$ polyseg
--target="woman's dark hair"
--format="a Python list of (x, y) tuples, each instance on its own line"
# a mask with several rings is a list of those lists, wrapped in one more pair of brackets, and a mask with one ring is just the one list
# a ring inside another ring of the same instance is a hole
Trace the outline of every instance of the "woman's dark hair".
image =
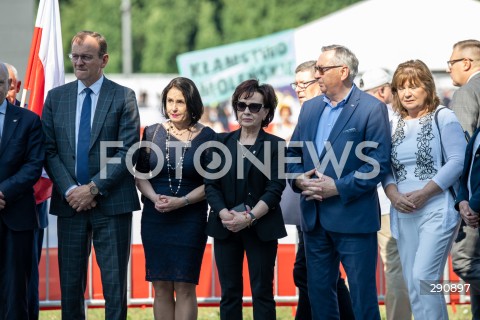
[(162, 92), (162, 96), (161, 100), (162, 104), (162, 113), (164, 117), (168, 119), (168, 114), (166, 111), (166, 103), (167, 95), (171, 88), (175, 88), (182, 92), (187, 107), (187, 111), (190, 116), (190, 121), (189, 126), (196, 124), (200, 119), (203, 113), (204, 109), (203, 103), (199, 92), (193, 81), (187, 78), (183, 77), (177, 77), (170, 81), (170, 83), (166, 86)]
[(245, 81), (238, 85), (232, 97), (232, 104), (235, 112), (235, 116), (238, 121), (238, 116), (236, 112), (236, 105), (241, 97), (247, 99), (254, 95), (255, 92), (257, 92), (263, 96), (263, 104), (264, 108), (268, 109), (268, 113), (266, 118), (261, 123), (262, 127), (266, 127), (272, 122), (278, 101), (274, 90), (272, 86), (268, 84), (262, 84), (260, 85), (258, 80), (254, 79), (250, 79)]

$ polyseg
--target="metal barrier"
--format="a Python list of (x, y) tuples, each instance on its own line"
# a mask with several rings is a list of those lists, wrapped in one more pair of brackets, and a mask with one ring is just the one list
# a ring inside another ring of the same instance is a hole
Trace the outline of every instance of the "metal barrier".
[[(56, 236), (56, 219), (52, 217), (51, 222), (45, 233), (45, 238), (40, 268), (40, 308), (45, 309), (51, 309), (60, 308), (60, 287), (59, 280), (56, 241), (52, 241)], [(277, 305), (290, 306), (295, 306), (298, 300), (298, 290), (293, 283), (293, 264), (295, 260), (296, 244), (296, 232), (289, 231), (289, 239), (280, 241), (278, 249), (277, 261), (275, 269), (274, 290)], [(143, 248), (136, 235), (132, 234), (134, 239), (131, 250), (131, 256), (129, 264), (127, 296), (129, 306), (144, 306), (151, 307), (153, 303), (153, 289), (150, 282), (145, 281), (145, 268)], [(220, 301), (220, 287), (214, 259), (212, 239), (209, 238), (203, 260), (199, 284), (197, 288), (198, 302), (200, 306), (218, 306)], [(86, 308), (104, 306), (100, 273), (93, 249), (89, 265), (89, 271), (86, 294)], [(378, 258), (377, 273), (377, 287), (379, 303), (383, 303), (385, 295), (385, 283), (383, 267), (380, 257)], [(249, 282), (248, 267), (245, 258), (244, 265), (244, 303), (249, 306), (252, 301)], [(463, 304), (469, 302), (469, 296), (464, 294), (453, 294), (445, 296), (447, 303)], [(450, 257), (444, 271), (444, 279), (458, 281), (459, 279), (451, 269)], [(133, 227), (139, 229), (139, 215)]]

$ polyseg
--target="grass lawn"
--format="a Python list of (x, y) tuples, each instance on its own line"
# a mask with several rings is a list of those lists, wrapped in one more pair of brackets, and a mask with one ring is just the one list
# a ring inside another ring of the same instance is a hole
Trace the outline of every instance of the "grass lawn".
[[(153, 313), (151, 308), (129, 308), (127, 320), (149, 320), (153, 319)], [(470, 305), (457, 305), (455, 314), (449, 305), (449, 320), (470, 320), (471, 318)], [(198, 320), (214, 320), (219, 319), (219, 309), (216, 307), (200, 307)], [(290, 307), (277, 307), (277, 320), (294, 320), (294, 310)], [(60, 320), (61, 316), (59, 310), (40, 311), (40, 320)], [(88, 320), (104, 320), (104, 308), (90, 308), (88, 311)], [(252, 307), (244, 307), (244, 315), (243, 319), (248, 320), (252, 320)], [(386, 319), (384, 306), (382, 305), (380, 309), (382, 320)]]

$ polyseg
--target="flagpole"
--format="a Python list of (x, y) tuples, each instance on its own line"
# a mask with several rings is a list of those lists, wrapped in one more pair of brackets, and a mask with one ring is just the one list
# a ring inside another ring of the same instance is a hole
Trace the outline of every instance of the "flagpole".
[(21, 101), (20, 106), (23, 107), (25, 106), (26, 98), (28, 90), (24, 88), (22, 91)]

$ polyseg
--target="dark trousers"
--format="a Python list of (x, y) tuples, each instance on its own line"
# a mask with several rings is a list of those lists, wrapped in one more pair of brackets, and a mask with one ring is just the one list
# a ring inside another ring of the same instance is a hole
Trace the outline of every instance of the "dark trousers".
[(255, 320), (276, 320), (276, 308), (273, 291), (274, 270), (278, 244), (278, 240), (268, 241), (265, 242), (260, 240), (253, 229), (245, 229), (237, 233), (233, 233), (226, 239), (214, 239), (214, 248), (215, 258), (222, 292), (220, 306), (220, 318), (223, 320), (243, 320), (242, 313), (243, 281), (243, 262), (245, 253), (246, 253), (248, 265), (253, 304), (253, 316)]
[(308, 279), (308, 290), (312, 311), (312, 319), (317, 320), (332, 319), (340, 319), (339, 307), (337, 297), (337, 287), (339, 271), (339, 262), (343, 265), (347, 274), (354, 313), (356, 319), (380, 320), (376, 285), (377, 243), (377, 233), (358, 234), (354, 233), (338, 233), (325, 230), (318, 221), (314, 229), (304, 233), (305, 249), (307, 261)]
[(97, 211), (91, 210), (87, 212), (83, 212), (70, 217), (58, 217), (57, 224), (60, 280), (61, 290), (62, 319), (74, 320), (85, 319), (85, 310), (84, 295), (86, 288), (88, 260), (93, 242), (97, 260), (101, 274), (103, 293), (105, 300), (105, 319), (124, 320), (127, 316), (127, 270), (130, 253), (132, 214), (128, 213), (112, 216), (106, 216)]
[[(297, 227), (299, 242), (294, 266), (293, 275), (295, 285), (299, 288), (299, 296), (295, 318), (297, 320), (308, 320), (312, 319), (311, 307), (308, 295), (307, 270), (303, 234), (303, 233), (298, 225)], [(341, 320), (355, 320), (349, 291), (344, 280), (339, 273), (337, 284), (337, 296)]]
[(33, 230), (21, 231), (15, 231), (8, 228), (0, 218), (0, 319), (5, 320), (19, 320), (28, 319), (27, 287), (31, 276), (33, 237)]
[[(39, 320), (39, 270), (38, 268), (41, 258), (43, 243), (44, 233), (44, 229), (41, 225), (40, 228), (34, 230), (33, 245), (33, 252), (32, 267), (31, 276), (28, 287), (28, 306), (29, 320)], [(46, 216), (47, 214), (48, 202), (46, 201), (37, 205), (37, 210), (40, 216)]]

